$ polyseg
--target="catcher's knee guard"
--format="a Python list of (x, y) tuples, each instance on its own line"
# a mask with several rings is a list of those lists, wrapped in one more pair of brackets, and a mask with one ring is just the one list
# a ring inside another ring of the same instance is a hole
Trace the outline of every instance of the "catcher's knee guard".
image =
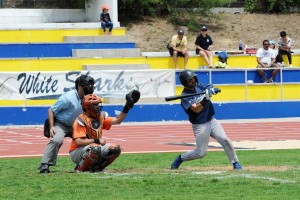
[(109, 151), (107, 155), (110, 156), (112, 156), (119, 157), (119, 156), (121, 153), (121, 149), (119, 145), (115, 146), (116, 145), (112, 145), (109, 147)]
[(90, 170), (90, 166), (91, 168), (96, 162), (100, 156), (101, 154), (101, 147), (99, 146), (95, 146), (91, 147), (85, 156), (83, 160), (82, 160), (77, 168), (78, 171), (85, 171)]
[(113, 162), (121, 153), (121, 149), (119, 145), (115, 146), (116, 145), (111, 145), (109, 148), (109, 150), (107, 154), (100, 159), (99, 160), (96, 164), (98, 166), (98, 170), (96, 171), (101, 171)]

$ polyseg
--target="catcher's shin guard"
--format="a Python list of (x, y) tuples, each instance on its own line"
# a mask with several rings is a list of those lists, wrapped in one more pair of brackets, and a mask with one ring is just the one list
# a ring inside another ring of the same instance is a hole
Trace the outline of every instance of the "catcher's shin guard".
[(90, 167), (94, 165), (98, 158), (100, 157), (101, 153), (101, 147), (99, 146), (95, 146), (91, 147), (88, 153), (84, 158), (83, 163), (79, 166), (78, 166), (77, 170), (80, 171), (86, 171), (90, 170)]
[(119, 145), (118, 146), (112, 145), (109, 147), (109, 151), (106, 156), (104, 156), (101, 160), (99, 164), (101, 171), (104, 169), (113, 162), (114, 162), (114, 161), (121, 153), (121, 149)]

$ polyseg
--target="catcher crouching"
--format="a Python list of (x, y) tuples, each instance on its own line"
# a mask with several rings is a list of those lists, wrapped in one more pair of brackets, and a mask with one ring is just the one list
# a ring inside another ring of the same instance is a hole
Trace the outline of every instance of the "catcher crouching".
[(112, 125), (116, 125), (121, 124), (126, 117), (129, 111), (140, 98), (140, 91), (134, 90), (126, 95), (126, 103), (123, 108), (123, 110), (118, 116), (114, 117), (108, 117), (107, 113), (102, 111), (102, 102), (100, 97), (94, 94), (90, 94), (85, 96), (82, 102), (82, 108), (84, 113), (79, 116), (75, 121), (73, 125), (73, 129), (72, 140), (69, 152), (72, 161), (76, 164), (75, 171), (78, 172), (88, 171), (93, 172), (99, 172), (106, 168), (110, 164), (121, 154), (121, 149), (119, 145), (111, 144), (106, 142), (102, 137), (102, 129), (109, 130)]

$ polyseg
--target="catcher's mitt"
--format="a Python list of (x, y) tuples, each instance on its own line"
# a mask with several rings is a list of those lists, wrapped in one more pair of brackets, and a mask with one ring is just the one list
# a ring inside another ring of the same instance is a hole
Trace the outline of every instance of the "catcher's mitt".
[(126, 102), (130, 105), (131, 109), (135, 103), (140, 99), (140, 92), (138, 90), (134, 90), (132, 91), (127, 94), (126, 95)]

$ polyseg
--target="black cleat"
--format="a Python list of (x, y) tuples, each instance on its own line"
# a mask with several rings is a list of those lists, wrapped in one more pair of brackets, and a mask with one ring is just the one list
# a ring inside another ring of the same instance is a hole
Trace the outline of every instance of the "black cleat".
[(50, 173), (49, 165), (45, 164), (41, 164), (39, 168), (38, 168), (40, 171), (40, 173)]

